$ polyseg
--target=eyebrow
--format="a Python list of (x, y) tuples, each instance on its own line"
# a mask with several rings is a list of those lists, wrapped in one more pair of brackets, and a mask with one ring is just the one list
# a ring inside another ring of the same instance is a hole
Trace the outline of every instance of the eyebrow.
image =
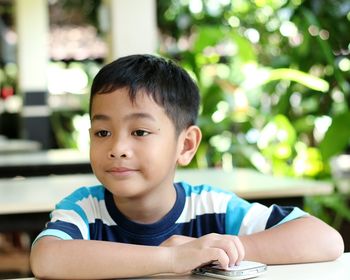
[[(156, 121), (154, 117), (150, 114), (142, 112), (138, 112), (140, 113), (131, 113), (124, 117), (124, 121), (132, 120), (137, 119), (148, 119), (152, 121)], [(101, 114), (96, 114), (95, 116), (94, 114), (91, 120), (92, 121), (108, 121), (112, 119), (107, 115)]]
[(91, 121), (105, 120), (103, 121), (111, 120), (109, 119), (111, 118), (106, 115), (100, 114), (95, 114), (97, 115), (93, 115), (91, 119)]

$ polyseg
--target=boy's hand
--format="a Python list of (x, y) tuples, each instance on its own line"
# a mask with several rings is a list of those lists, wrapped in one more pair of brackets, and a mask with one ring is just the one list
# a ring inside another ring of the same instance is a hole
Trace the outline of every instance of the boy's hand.
[(197, 267), (216, 261), (224, 268), (226, 268), (230, 265), (238, 264), (245, 257), (245, 250), (243, 244), (237, 236), (216, 234), (210, 234), (188, 241), (193, 238), (181, 238), (175, 237), (176, 241), (184, 242), (180, 245), (176, 245), (172, 247), (172, 265), (174, 273), (185, 273), (190, 271)]

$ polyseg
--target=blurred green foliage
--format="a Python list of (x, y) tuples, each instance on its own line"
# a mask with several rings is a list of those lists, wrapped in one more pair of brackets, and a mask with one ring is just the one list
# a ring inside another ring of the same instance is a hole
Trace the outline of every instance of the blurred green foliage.
[(350, 34), (349, 30), (350, 6), (349, 1), (254, 0), (234, 0), (207, 1), (195, 0), (158, 1), (158, 23), (162, 36), (160, 47), (161, 54), (175, 59), (189, 71), (198, 82), (202, 96), (202, 106), (199, 124), (203, 128), (204, 140), (194, 164), (201, 167), (208, 166), (252, 166), (261, 171), (274, 174), (320, 178), (329, 177), (329, 160), (333, 155), (345, 152), (350, 143), (350, 130), (344, 127), (350, 122), (349, 108), (350, 104), (350, 67), (349, 52)]
[[(224, 168), (241, 167), (252, 167), (262, 172), (277, 175), (321, 179), (331, 179), (330, 160), (335, 155), (349, 152), (350, 142), (350, 111), (350, 2), (345, 0), (216, 0), (157, 0), (158, 23), (161, 33), (160, 53), (175, 60), (189, 71), (200, 87), (202, 98), (202, 105), (199, 123), (203, 132), (203, 140), (196, 157), (192, 165), (200, 167), (219, 166)], [(341, 194), (336, 193), (332, 197), (308, 198), (306, 206), (310, 211), (330, 222), (328, 211), (335, 211), (337, 216), (333, 225), (339, 225), (339, 217), (350, 220), (350, 210)]]

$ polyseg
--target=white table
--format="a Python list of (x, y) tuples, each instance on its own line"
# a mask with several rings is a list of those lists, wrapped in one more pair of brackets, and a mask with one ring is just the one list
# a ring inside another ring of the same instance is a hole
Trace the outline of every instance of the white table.
[(40, 150), (41, 146), (39, 142), (31, 140), (19, 139), (11, 139), (1, 138), (0, 141), (0, 154), (3, 154), (22, 153), (32, 152)]
[[(184, 180), (192, 184), (201, 184), (205, 183), (225, 189), (234, 192), (243, 198), (252, 200), (263, 199), (297, 197), (302, 197), (310, 195), (325, 195), (333, 192), (333, 187), (331, 183), (326, 182), (288, 178), (282, 178), (261, 174), (253, 170), (236, 168), (228, 173), (220, 169), (188, 169), (178, 170), (176, 174), (176, 181)], [(0, 214), (32, 213), (37, 212), (48, 212), (52, 210), (56, 203), (79, 187), (100, 184), (93, 174), (77, 174), (75, 175), (63, 175), (21, 178), (7, 179), (0, 179)]]
[(335, 261), (331, 262), (317, 263), (306, 264), (292, 265), (287, 265), (269, 266), (266, 274), (260, 277), (261, 280), (282, 280), (324, 280), (350, 280), (350, 253), (344, 253), (340, 258)]
[[(331, 262), (317, 263), (306, 264), (290, 265), (284, 265), (268, 266), (267, 272), (259, 277), (253, 279), (260, 280), (330, 280), (350, 280), (350, 253), (344, 253), (340, 258), (335, 261)], [(145, 279), (216, 279), (209, 277), (203, 277), (192, 275), (176, 276), (172, 276), (156, 276), (144, 278), (136, 278), (140, 280)], [(36, 278), (22, 278), (22, 280), (33, 280)]]
[(83, 163), (89, 163), (89, 152), (84, 152), (74, 149), (53, 149), (49, 150), (45, 150), (37, 151), (25, 154), (19, 153), (9, 154), (0, 156), (0, 166), (12, 166), (14, 167), (28, 165), (56, 165), (60, 164)]
[(31, 177), (32, 176), (44, 176), (52, 174), (90, 173), (92, 172), (89, 159), (89, 152), (84, 152), (74, 149), (54, 149), (50, 150), (35, 151), (28, 153), (16, 153), (0, 154), (0, 178), (9, 178), (17, 176)]
[(177, 171), (176, 178), (178, 180), (184, 180), (193, 184), (202, 184), (204, 183), (222, 188), (234, 192), (238, 195), (246, 199), (260, 199), (286, 197), (299, 197), (315, 195), (326, 195), (332, 193), (334, 188), (331, 182), (310, 180), (287, 177), (279, 177), (260, 173), (252, 169), (236, 168), (230, 171), (225, 171), (221, 169), (212, 169), (182, 169)]

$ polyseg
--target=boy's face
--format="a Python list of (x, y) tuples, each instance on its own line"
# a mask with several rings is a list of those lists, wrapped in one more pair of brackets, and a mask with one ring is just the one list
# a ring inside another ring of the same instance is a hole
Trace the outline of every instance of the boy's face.
[(118, 198), (130, 198), (142, 196), (155, 191), (160, 193), (172, 187), (174, 174), (181, 147), (180, 140), (182, 136), (176, 137), (174, 125), (162, 108), (145, 94), (140, 91), (134, 103), (129, 100), (128, 89), (124, 88), (105, 94), (95, 94), (91, 110), (90, 149), (91, 164), (95, 174), (102, 184), (112, 192)]

